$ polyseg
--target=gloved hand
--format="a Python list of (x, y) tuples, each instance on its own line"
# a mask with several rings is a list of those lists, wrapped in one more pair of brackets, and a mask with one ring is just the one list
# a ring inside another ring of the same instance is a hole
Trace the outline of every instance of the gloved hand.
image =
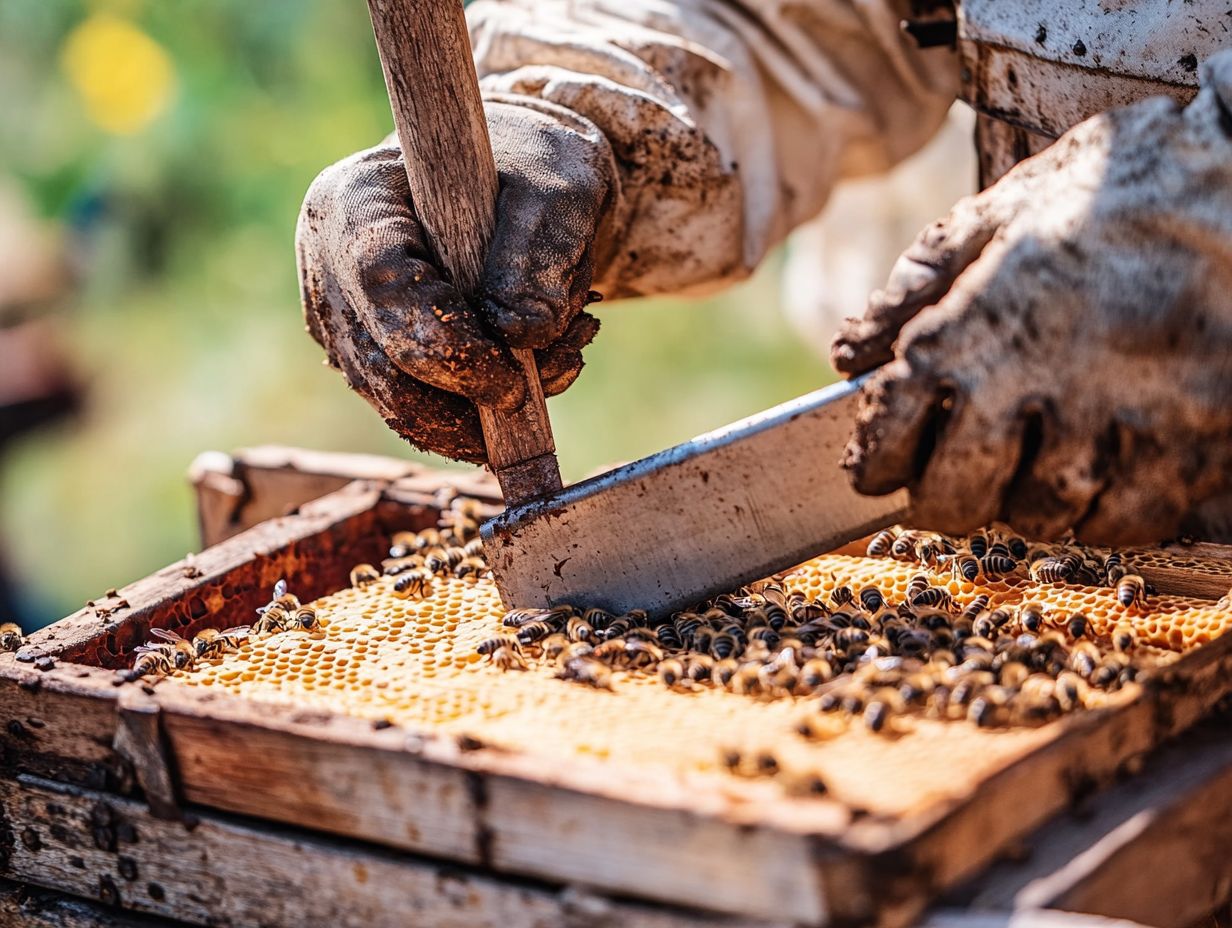
[(961, 533), (1001, 517), (1029, 536), (1053, 537), (1072, 525), (1086, 541), (1123, 544), (1167, 538), (1197, 504), (1232, 486), (1232, 50), (1205, 63), (1199, 96), (1184, 110), (1166, 99), (1154, 99), (1089, 120), (924, 231), (896, 265), (885, 290), (874, 294), (864, 319), (850, 320), (833, 342), (834, 367), (851, 376), (886, 362), (863, 391), (857, 427), (844, 461), (858, 490), (876, 495), (909, 486), (913, 522), (943, 531)]
[(581, 351), (597, 333), (598, 321), (585, 311), (594, 266), (595, 242), (618, 183), (610, 146), (594, 125), (568, 110), (543, 100), (490, 97), (485, 104), (501, 189), (495, 231), (486, 263), (481, 294), (469, 306), (435, 266), (412, 204), (399, 147), (387, 145), (356, 154), (326, 169), (311, 185), (301, 211), (296, 236), (302, 300), (308, 331), (326, 350), (329, 362), (385, 419), (388, 425), (417, 447), (464, 460), (482, 463), (485, 453), (475, 402), (511, 411), (525, 402), (525, 382), (507, 346), (534, 348), (545, 393), (553, 396), (571, 385), (583, 366)]

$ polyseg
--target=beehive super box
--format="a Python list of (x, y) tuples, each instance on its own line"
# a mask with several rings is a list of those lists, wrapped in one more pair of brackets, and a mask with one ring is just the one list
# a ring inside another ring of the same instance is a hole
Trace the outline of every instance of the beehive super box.
[[(550, 711), (519, 736), (532, 750), (512, 749), (488, 708), (473, 706), (473, 724), (421, 713), (390, 727), (347, 705), (267, 699), (165, 681), (150, 691), (112, 686), (112, 672), (156, 626), (187, 633), (246, 620), (279, 577), (291, 577), (303, 599), (340, 590), (355, 562), (378, 559), (389, 532), (435, 522), (434, 477), (357, 483), (124, 589), (37, 635), (31, 642), (50, 670), (0, 657), (0, 711), (5, 721), (5, 763), (16, 778), (5, 787), (9, 875), (91, 896), (111, 892), (126, 907), (197, 921), (209, 919), (162, 884), (125, 879), (121, 841), (80, 867), (53, 868), (55, 833), (36, 800), (51, 790), (80, 791), (51, 805), (118, 808), (139, 794), (167, 820), (213, 808), (347, 836), (367, 843), (472, 866), (488, 901), (509, 890), (508, 877), (589, 887), (593, 892), (675, 904), (690, 910), (811, 924), (861, 919), (901, 924), (940, 891), (979, 869), (1003, 845), (1041, 822), (1080, 792), (1195, 719), (1224, 692), (1231, 662), (1226, 639), (1198, 648), (1108, 707), (1037, 729), (992, 733), (941, 723), (925, 724), (893, 742), (855, 731), (826, 745), (829, 799), (794, 799), (772, 784), (725, 777), (703, 763), (680, 766), (662, 755), (677, 730), (682, 750), (753, 728), (763, 729), (775, 706), (742, 699), (712, 714), (692, 696), (645, 688), (647, 702), (564, 687)], [(662, 713), (663, 739), (633, 750), (615, 740), (603, 749), (603, 731), (629, 712)], [(1228, 589), (1219, 557), (1191, 558), (1193, 571), (1162, 566), (1156, 582), (1198, 577), (1201, 590)], [(548, 681), (505, 681), (493, 674), (489, 704), (500, 704), (500, 687), (536, 687)]]

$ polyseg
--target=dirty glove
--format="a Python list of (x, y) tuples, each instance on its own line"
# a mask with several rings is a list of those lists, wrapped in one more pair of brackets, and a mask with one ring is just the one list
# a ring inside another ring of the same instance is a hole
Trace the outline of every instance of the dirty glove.
[(909, 486), (913, 521), (943, 531), (964, 532), (1000, 517), (1031, 536), (1052, 537), (1070, 526), (1091, 542), (1130, 543), (1172, 536), (1189, 510), (1232, 484), (1232, 50), (1215, 56), (1204, 65), (1201, 92), (1185, 110), (1167, 99), (1154, 99), (1089, 120), (924, 231), (896, 265), (885, 290), (874, 294), (864, 319), (850, 320), (833, 342), (834, 366), (849, 376), (886, 363), (863, 390), (857, 428), (844, 461), (859, 491), (878, 495)]
[(524, 380), (508, 346), (534, 348), (545, 394), (559, 394), (576, 378), (582, 366), (581, 350), (594, 338), (599, 322), (584, 310), (591, 281), (594, 243), (617, 189), (612, 151), (592, 123), (545, 101), (489, 98), (485, 104), (500, 183), (496, 225), (479, 296), (468, 305), (433, 263), (425, 235), (415, 215), (400, 150), (392, 144), (359, 153), (326, 169), (309, 188), (297, 226), (297, 254), (307, 331), (326, 349), (328, 361), (385, 419), (388, 425), (418, 448), (478, 463), (486, 457), (475, 403), (507, 410), (517, 409), (525, 400)]

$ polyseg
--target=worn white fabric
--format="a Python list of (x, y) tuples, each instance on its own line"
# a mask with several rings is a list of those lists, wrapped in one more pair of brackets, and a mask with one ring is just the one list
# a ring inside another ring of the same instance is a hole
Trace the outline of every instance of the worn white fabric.
[(898, 28), (910, 5), (905, 0), (479, 0), (467, 9), (478, 69), (485, 92), (530, 95), (563, 105), (598, 125), (614, 147), (622, 184), (606, 254), (596, 255), (596, 288), (611, 296), (709, 290), (746, 276), (792, 228), (819, 213), (836, 181), (884, 171), (922, 146), (942, 122), (957, 92), (957, 60), (949, 49), (916, 50)]

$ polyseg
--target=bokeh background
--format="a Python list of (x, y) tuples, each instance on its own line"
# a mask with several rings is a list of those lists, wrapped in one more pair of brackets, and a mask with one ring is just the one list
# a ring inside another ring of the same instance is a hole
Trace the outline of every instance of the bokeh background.
[[(0, 447), (0, 546), (18, 586), (19, 615), (28, 628), (53, 620), (106, 589), (147, 574), (197, 546), (194, 511), (184, 471), (198, 451), (267, 443), (414, 456), (322, 362), (300, 319), (291, 236), (302, 194), (321, 167), (386, 135), (391, 123), (364, 3), (354, 0), (5, 0), (0, 6), (0, 327), (35, 321), (35, 337), (0, 342), (0, 373), (34, 371), (34, 380), (80, 398), (77, 410)], [(854, 185), (839, 193), (824, 222), (808, 230), (744, 285), (703, 301), (653, 300), (601, 305), (602, 330), (580, 382), (551, 408), (566, 480), (610, 462), (637, 457), (819, 386), (834, 376), (822, 358), (816, 317), (859, 311), (866, 293), (917, 229), (972, 185), (968, 123), (956, 113), (939, 141), (886, 181)]]

